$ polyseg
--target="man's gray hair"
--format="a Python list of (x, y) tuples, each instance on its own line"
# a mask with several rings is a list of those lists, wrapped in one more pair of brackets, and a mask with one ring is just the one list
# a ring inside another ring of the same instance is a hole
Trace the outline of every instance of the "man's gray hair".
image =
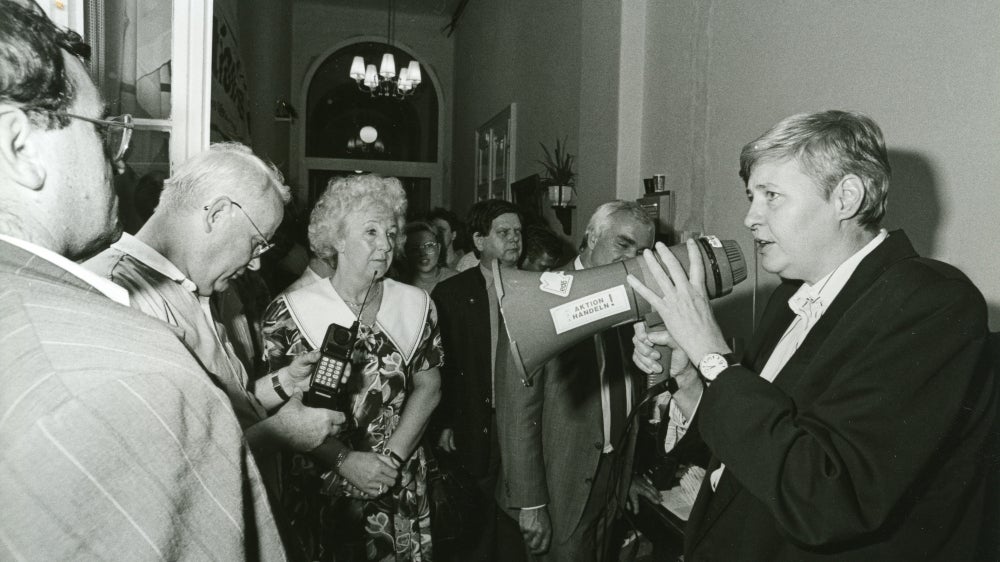
[(586, 228), (585, 233), (580, 245), (580, 250), (585, 249), (592, 236), (599, 238), (610, 225), (614, 216), (620, 213), (626, 214), (630, 218), (650, 228), (655, 230), (655, 223), (637, 202), (624, 200), (613, 200), (598, 207), (591, 217)]
[(291, 199), (290, 188), (284, 184), (284, 177), (274, 165), (259, 158), (245, 145), (235, 142), (213, 143), (209, 149), (193, 156), (181, 164), (170, 178), (165, 180), (158, 207), (164, 210), (174, 210), (202, 205), (208, 196), (227, 195), (243, 204), (261, 200), (270, 190), (274, 190), (286, 205)]

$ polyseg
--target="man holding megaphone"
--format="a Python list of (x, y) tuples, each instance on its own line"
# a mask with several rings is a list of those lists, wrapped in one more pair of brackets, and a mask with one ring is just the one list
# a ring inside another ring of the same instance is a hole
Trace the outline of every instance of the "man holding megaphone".
[(681, 405), (714, 456), (685, 530), (685, 560), (982, 560), (977, 550), (988, 502), (983, 451), (996, 410), (996, 381), (989, 362), (987, 316), (984, 298), (964, 274), (947, 264), (917, 256), (904, 232), (880, 229), (891, 171), (880, 128), (870, 118), (851, 112), (829, 111), (791, 116), (742, 149), (740, 171), (751, 204), (744, 223), (753, 233), (762, 268), (783, 278), (763, 314), (758, 331), (743, 357), (733, 358), (706, 300), (704, 271), (694, 243), (689, 242), (690, 271), (686, 275), (674, 255), (661, 245), (655, 249), (665, 268), (647, 250), (645, 283), (629, 278), (633, 288), (657, 310), (668, 331), (637, 330), (635, 363), (647, 373), (660, 370), (652, 343), (673, 347), (672, 376), (700, 395), (700, 402)]

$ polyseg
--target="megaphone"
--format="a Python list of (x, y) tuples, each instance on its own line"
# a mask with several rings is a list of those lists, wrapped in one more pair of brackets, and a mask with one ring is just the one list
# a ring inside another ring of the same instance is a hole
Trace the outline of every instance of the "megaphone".
[[(625, 278), (630, 273), (658, 293), (652, 277), (642, 256), (592, 269), (541, 273), (493, 268), (494, 282), (510, 345), (511, 361), (524, 384), (530, 385), (535, 371), (556, 355), (585, 339), (612, 327), (645, 320), (650, 327), (663, 323), (647, 302), (636, 295)], [(747, 278), (746, 260), (736, 241), (704, 236), (696, 240), (704, 266), (707, 295), (712, 299), (729, 294), (735, 285)], [(684, 243), (668, 247), (687, 272), (688, 268), (688, 252)]]

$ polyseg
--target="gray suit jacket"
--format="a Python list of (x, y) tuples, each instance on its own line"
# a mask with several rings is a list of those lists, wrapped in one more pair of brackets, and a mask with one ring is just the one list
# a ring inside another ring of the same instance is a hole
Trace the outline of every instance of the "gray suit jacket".
[(258, 471), (225, 394), (218, 390), (167, 326), (110, 300), (72, 274), (35, 255), (0, 240), (0, 422), (0, 559), (70, 560), (88, 558), (142, 560), (235, 559), (284, 560), (285, 556)]
[[(502, 463), (501, 478), (497, 496), (498, 505), (509, 509), (547, 505), (552, 522), (554, 540), (564, 542), (580, 523), (602, 452), (604, 440), (600, 378), (593, 337), (589, 338), (548, 362), (535, 377), (533, 386), (526, 387), (510, 367), (497, 372), (497, 414)], [(623, 499), (629, 487), (636, 432), (634, 423), (621, 450), (622, 470), (615, 498)], [(632, 351), (623, 348), (623, 370), (626, 376), (632, 376), (631, 363), (626, 360)], [(629, 326), (604, 332), (601, 337), (613, 337), (618, 329), (630, 333)], [(608, 509), (617, 509), (622, 502), (612, 499)]]

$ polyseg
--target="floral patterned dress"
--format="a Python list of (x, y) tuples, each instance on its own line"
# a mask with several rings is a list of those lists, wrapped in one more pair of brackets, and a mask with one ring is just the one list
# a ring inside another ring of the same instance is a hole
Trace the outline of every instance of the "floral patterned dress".
[[(427, 484), (427, 462), (423, 449), (418, 447), (400, 470), (401, 478), (390, 492), (377, 499), (362, 498), (345, 479), (316, 462), (307, 454), (294, 454), (284, 466), (282, 503), (294, 533), (310, 560), (333, 560), (404, 561), (425, 562), (431, 560), (431, 531)], [(378, 326), (360, 325), (348, 388), (351, 398), (350, 420), (354, 429), (337, 436), (353, 450), (384, 453), (387, 441), (397, 427), (414, 377), (442, 363), (442, 348), (435, 307), (431, 303), (423, 328), (418, 348), (410, 364), (404, 363), (402, 354)], [(295, 355), (312, 350), (292, 318), (284, 297), (279, 297), (269, 306), (264, 319), (264, 343), (270, 372), (288, 364)]]

